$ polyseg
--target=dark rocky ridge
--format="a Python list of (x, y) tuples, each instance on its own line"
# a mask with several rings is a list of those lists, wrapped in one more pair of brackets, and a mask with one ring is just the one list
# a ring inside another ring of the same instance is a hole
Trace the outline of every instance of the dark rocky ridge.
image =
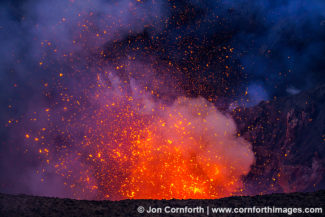
[[(211, 208), (218, 207), (236, 208), (245, 207), (264, 207), (268, 206), (272, 207), (291, 208), (322, 208), (324, 211), (325, 203), (325, 190), (312, 193), (277, 194), (258, 196), (232, 197), (215, 200), (138, 200), (108, 201), (91, 201), (53, 198), (22, 195), (12, 195), (0, 194), (0, 216), (7, 217), (23, 217), (27, 216), (34, 217), (64, 217), (68, 216), (85, 217), (108, 216), (184, 216), (207, 216), (207, 213), (195, 214), (138, 214), (137, 209), (140, 205), (147, 209), (153, 207), (164, 207), (168, 206), (173, 207), (195, 207), (200, 206), (206, 209), (207, 205)], [(252, 216), (252, 214), (212, 214), (211, 211), (209, 216)], [(253, 216), (291, 216), (287, 214), (272, 214), (253, 214)], [(292, 216), (320, 216), (320, 214), (297, 214)]]
[(248, 191), (252, 193), (311, 191), (325, 188), (325, 114), (325, 84), (312, 90), (306, 91), (296, 95), (275, 99), (271, 101), (263, 102), (257, 106), (245, 109), (241, 108), (236, 110), (233, 115), (238, 127), (240, 134), (253, 144), (253, 148), (256, 158), (256, 162), (252, 167), (251, 171), (245, 179)]

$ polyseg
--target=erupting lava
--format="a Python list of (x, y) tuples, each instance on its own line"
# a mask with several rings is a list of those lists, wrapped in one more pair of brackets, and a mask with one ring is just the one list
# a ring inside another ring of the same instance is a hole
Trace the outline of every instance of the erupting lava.
[(192, 99), (180, 98), (170, 107), (164, 110), (159, 120), (152, 124), (145, 130), (146, 134), (143, 138), (136, 141), (132, 146), (132, 165), (130, 168), (130, 175), (123, 183), (121, 192), (124, 196), (134, 198), (140, 198), (169, 199), (173, 198), (184, 199), (190, 198), (194, 199), (213, 198), (218, 198), (228, 196), (237, 191), (242, 187), (240, 176), (248, 173), (253, 157), (248, 143), (241, 139), (232, 138), (235, 129), (234, 123), (216, 110), (212, 105), (202, 98)]
[(70, 186), (76, 198), (82, 197), (81, 193), (93, 192), (96, 199), (123, 199), (127, 198), (142, 199), (169, 199), (173, 198), (184, 199), (201, 199), (226, 197), (241, 191), (243, 187), (241, 176), (247, 174), (254, 159), (250, 144), (236, 135), (236, 126), (232, 119), (222, 114), (209, 102), (203, 98), (190, 99), (183, 97), (179, 98), (171, 105), (165, 105), (157, 100), (153, 99), (143, 91), (133, 88), (132, 94), (127, 93), (120, 83), (95, 95), (97, 108), (93, 110), (88, 108), (87, 112), (92, 111), (89, 117), (83, 117), (83, 123), (69, 123), (70, 129), (68, 137), (75, 138), (82, 130), (84, 134), (80, 142), (69, 148), (57, 144), (55, 151), (50, 147), (39, 151), (46, 156), (46, 162), (53, 162), (56, 173), (64, 177), (66, 186)]
[[(129, 198), (155, 199), (218, 198), (232, 195), (241, 191), (244, 186), (240, 177), (247, 174), (254, 159), (250, 143), (236, 135), (236, 127), (234, 121), (217, 110), (212, 103), (202, 98), (191, 98), (181, 97), (184, 93), (182, 87), (194, 78), (185, 68), (157, 56), (161, 52), (145, 53), (154, 50), (154, 46), (150, 47), (137, 45), (145, 42), (147, 36), (131, 38), (123, 42), (124, 36), (138, 34), (160, 22), (164, 25), (168, 20), (160, 20), (160, 16), (153, 10), (160, 5), (156, 1), (120, 2), (91, 1), (91, 7), (83, 1), (68, 1), (57, 10), (65, 13), (52, 25), (41, 25), (37, 30), (41, 32), (45, 31), (40, 46), (42, 57), (37, 65), (43, 70), (56, 74), (53, 78), (44, 80), (44, 93), (46, 101), (39, 107), (35, 106), (24, 126), (26, 149), (36, 151), (42, 163), (35, 176), (41, 180), (47, 193), (48, 186), (56, 186), (54, 195), (60, 189), (64, 196), (85, 199), (106, 199), (115, 200)], [(222, 51), (227, 53), (226, 60), (233, 49), (226, 45)], [(200, 89), (205, 82), (200, 81), (191, 83), (193, 87), (198, 84)], [(184, 84), (176, 81), (185, 78)], [(227, 64), (225, 77), (229, 76)], [(192, 59), (191, 65), (199, 64)], [(195, 67), (199, 72), (205, 68)], [(62, 10), (71, 6), (71, 11)], [(113, 50), (111, 55), (107, 50)], [(206, 82), (211, 77), (205, 77)]]
[[(270, 101), (287, 95), (296, 94), (319, 78), (324, 78), (324, 3), (301, 1), (219, 1), (129, 0), (32, 0), (15, 0), (1, 4), (0, 42), (2, 46), (0, 63), (2, 96), (0, 121), (1, 125), (0, 191), (6, 193), (23, 193), (37, 195), (99, 200), (142, 199), (203, 199), (227, 197), (233, 195), (277, 192), (293, 188), (293, 181), (299, 174), (304, 174), (304, 178), (294, 181), (298, 187), (302, 181), (311, 180), (300, 190), (316, 189), (317, 180), (322, 180), (322, 157), (314, 154), (319, 146), (321, 137), (316, 135), (310, 147), (301, 148), (306, 142), (296, 135), (298, 130), (314, 129), (311, 120), (319, 106), (311, 101), (301, 106), (295, 98), (282, 106), (280, 100)], [(251, 144), (238, 134), (235, 123), (227, 112), (231, 113), (241, 125), (241, 133), (254, 144), (257, 160), (255, 165)], [(309, 148), (303, 164), (297, 164), (296, 157)], [(271, 100), (254, 108), (248, 108), (264, 100)], [(248, 174), (252, 165), (252, 170), (244, 183), (242, 177)], [(215, 107), (229, 108), (222, 113)], [(303, 78), (306, 71), (311, 77)], [(314, 178), (306, 179), (307, 174)]]

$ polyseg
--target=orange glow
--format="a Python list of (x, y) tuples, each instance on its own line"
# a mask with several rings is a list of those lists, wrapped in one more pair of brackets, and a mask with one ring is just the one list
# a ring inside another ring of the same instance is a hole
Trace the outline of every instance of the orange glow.
[[(160, 121), (155, 121), (147, 126), (142, 125), (141, 129), (132, 132), (126, 144), (119, 144), (117, 148), (113, 149), (109, 154), (119, 166), (115, 167), (121, 169), (128, 175), (120, 180), (118, 192), (122, 198), (143, 199), (208, 199), (225, 197), (238, 193), (243, 186), (240, 176), (248, 172), (253, 159), (249, 144), (245, 141), (240, 139), (235, 141), (230, 137), (224, 131), (234, 131), (234, 123), (226, 121), (220, 125), (231, 126), (230, 128), (221, 127), (220, 137), (218, 134), (211, 134), (211, 130), (218, 126), (211, 127), (217, 119), (226, 118), (218, 114), (213, 106), (209, 105), (204, 100), (199, 99), (190, 104), (192, 102), (187, 99), (181, 99), (172, 107), (166, 110), (165, 115), (160, 115)], [(231, 151), (242, 151), (242, 154), (237, 154), (237, 159), (233, 159)], [(229, 148), (228, 152), (222, 149), (225, 148)], [(126, 132), (122, 128), (120, 132)], [(99, 164), (106, 164), (106, 162), (102, 162)], [(115, 183), (116, 179), (111, 182)]]
[[(165, 106), (159, 105), (149, 100), (140, 101), (134, 97), (128, 96), (124, 98), (119, 96), (113, 101), (104, 101), (102, 107), (96, 113), (96, 125), (92, 124), (87, 128), (77, 152), (72, 155), (64, 154), (57, 163), (51, 158), (52, 154), (51, 149), (40, 148), (38, 152), (52, 162), (57, 174), (66, 177), (67, 182), (77, 198), (80, 196), (79, 192), (88, 192), (88, 194), (95, 194), (94, 198), (115, 200), (124, 199), (209, 199), (225, 197), (240, 193), (243, 186), (241, 176), (247, 174), (254, 159), (250, 144), (243, 139), (237, 136), (235, 122), (218, 111), (213, 104), (202, 98), (193, 99), (183, 98), (177, 99), (173, 105)], [(73, 173), (70, 165), (80, 164), (81, 170), (77, 173)], [(60, 146), (60, 150), (65, 150), (66, 146)], [(128, 103), (134, 103), (131, 107)]]
[[(226, 161), (219, 157), (217, 152), (212, 147), (209, 151), (209, 144), (206, 144), (204, 140), (200, 142), (200, 138), (194, 133), (196, 127), (191, 125), (186, 119), (183, 114), (179, 115), (172, 114), (166, 121), (167, 125), (155, 124), (145, 129), (141, 130), (140, 135), (141, 140), (137, 140), (133, 142), (131, 147), (132, 153), (130, 160), (132, 165), (129, 169), (130, 176), (124, 181), (120, 190), (121, 194), (126, 198), (141, 199), (145, 198), (156, 199), (170, 199), (174, 198), (181, 199), (202, 199), (217, 198), (229, 196), (236, 192), (242, 187), (242, 183), (238, 174), (238, 168), (232, 168), (232, 163)], [(173, 139), (163, 139), (167, 135)], [(200, 112), (199, 116), (204, 115)], [(202, 133), (202, 137), (206, 133)], [(120, 154), (117, 158), (121, 158)], [(212, 152), (207, 154), (210, 150)], [(180, 127), (181, 125), (186, 127)]]

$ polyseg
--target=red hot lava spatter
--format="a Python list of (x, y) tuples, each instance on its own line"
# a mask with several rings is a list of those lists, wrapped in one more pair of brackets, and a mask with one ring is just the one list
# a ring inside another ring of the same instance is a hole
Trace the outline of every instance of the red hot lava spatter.
[(253, 156), (250, 144), (243, 139), (234, 135), (237, 131), (233, 120), (223, 115), (209, 102), (202, 98), (191, 99), (183, 97), (179, 98), (171, 105), (164, 105), (156, 101), (141, 91), (130, 96), (111, 87), (94, 95), (94, 103), (96, 108), (85, 108), (79, 120), (61, 117), (62, 124), (61, 129), (55, 133), (61, 133), (53, 138), (54, 131), (40, 131), (40, 137), (43, 147), (39, 149), (39, 153), (44, 159), (44, 174), (48, 170), (55, 170), (76, 198), (81, 198), (88, 194), (93, 195), (95, 199), (123, 199), (127, 198), (140, 199), (203, 199), (224, 197), (240, 193), (243, 187), (241, 176), (247, 174), (253, 161)]
[[(127, 72), (126, 80), (116, 72), (121, 68), (127, 68), (126, 64), (106, 66), (102, 61), (94, 60), (98, 52), (100, 57), (106, 55), (95, 46), (105, 40), (106, 30), (92, 35), (96, 26), (85, 18), (77, 27), (81, 29), (80, 34), (76, 34), (77, 40), (72, 40), (72, 46), (77, 46), (70, 52), (56, 47), (60, 42), (43, 42), (46, 52), (55, 52), (47, 55), (39, 62), (42, 69), (55, 71), (54, 85), (50, 82), (44, 82), (45, 95), (49, 100), (49, 106), (40, 109), (30, 121), (37, 122), (38, 130), (26, 128), (25, 141), (36, 150), (42, 162), (41, 168), (37, 171), (43, 183), (62, 184), (70, 197), (86, 199), (105, 199), (116, 200), (130, 198), (135, 199), (207, 199), (224, 197), (240, 193), (243, 189), (242, 176), (247, 174), (254, 159), (250, 143), (236, 135), (236, 126), (233, 120), (217, 110), (212, 103), (202, 98), (193, 98), (179, 97), (172, 102), (163, 102), (153, 88), (145, 85), (147, 83), (156, 84), (162, 88), (169, 82), (158, 79), (154, 73), (147, 70), (137, 74), (139, 78), (133, 79), (129, 68)], [(60, 56), (52, 62), (52, 55)], [(126, 61), (135, 59), (129, 56)], [(69, 21), (62, 18), (63, 23)]]

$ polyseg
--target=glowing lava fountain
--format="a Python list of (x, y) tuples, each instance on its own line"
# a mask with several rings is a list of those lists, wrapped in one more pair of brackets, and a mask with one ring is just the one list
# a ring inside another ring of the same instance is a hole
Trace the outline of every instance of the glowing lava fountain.
[(173, 198), (184, 199), (189, 198), (193, 199), (214, 198), (218, 198), (228, 196), (242, 188), (242, 183), (239, 176), (247, 174), (253, 159), (253, 155), (250, 149), (250, 145), (243, 139), (234, 137), (235, 129), (235, 123), (217, 111), (214, 106), (202, 98), (193, 99), (179, 98), (172, 106), (164, 109), (157, 120), (144, 130), (144, 136), (133, 142), (131, 148), (132, 152), (130, 172), (130, 176), (122, 183), (121, 193), (127, 197), (138, 198), (169, 199)]
[(184, 199), (199, 199), (218, 198), (232, 195), (241, 191), (243, 187), (241, 176), (246, 175), (249, 171), (254, 159), (250, 144), (236, 134), (236, 126), (233, 120), (218, 111), (212, 103), (202, 98), (191, 99), (183, 97), (178, 98), (173, 104), (165, 105), (145, 92), (133, 87), (132, 94), (126, 92), (118, 85), (107, 88), (94, 96), (94, 103), (97, 107), (83, 111), (82, 122), (78, 121), (65, 122), (69, 128), (68, 137), (76, 137), (83, 131), (82, 139), (71, 147), (56, 146), (56, 150), (50, 147), (40, 150), (50, 167), (54, 167), (56, 173), (63, 177), (65, 183), (77, 198), (93, 195), (95, 199), (123, 199), (127, 198), (140, 199), (169, 199), (173, 198)]

